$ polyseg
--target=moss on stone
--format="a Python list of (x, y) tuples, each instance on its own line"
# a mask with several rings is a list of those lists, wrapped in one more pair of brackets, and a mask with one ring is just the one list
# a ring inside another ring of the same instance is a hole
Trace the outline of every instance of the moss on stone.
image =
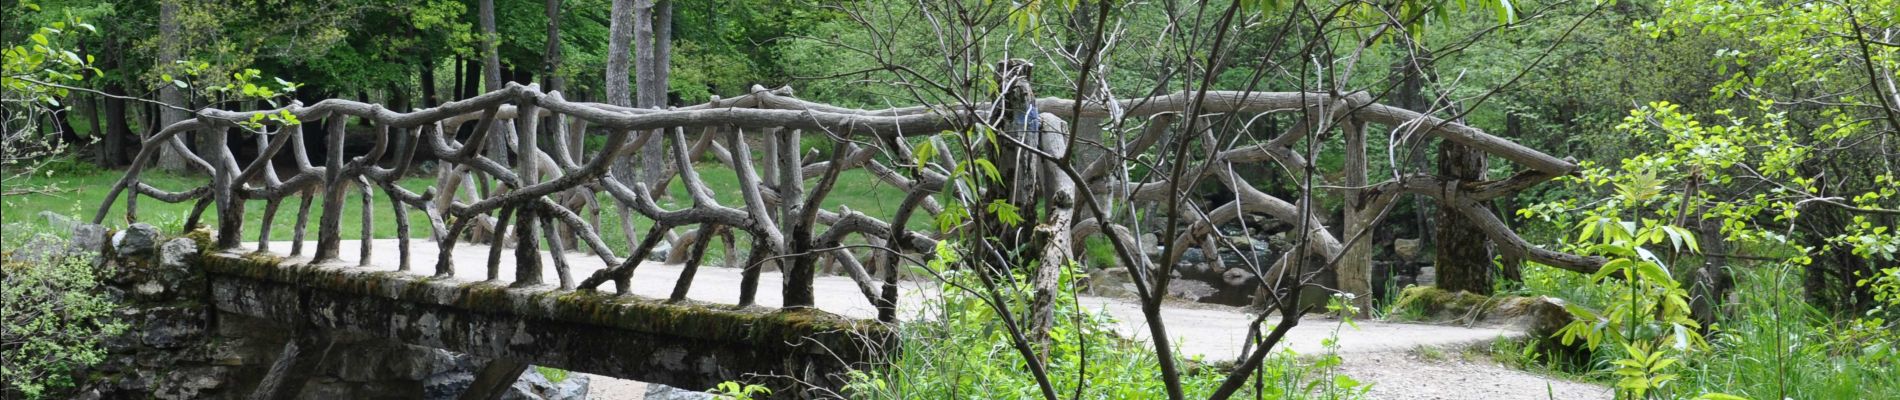
[(1389, 314), (1391, 319), (1406, 320), (1421, 320), (1438, 321), (1475, 318), (1480, 319), (1495, 305), (1489, 297), (1464, 291), (1453, 293), (1433, 286), (1413, 286), (1403, 290), (1398, 298), (1393, 304)]

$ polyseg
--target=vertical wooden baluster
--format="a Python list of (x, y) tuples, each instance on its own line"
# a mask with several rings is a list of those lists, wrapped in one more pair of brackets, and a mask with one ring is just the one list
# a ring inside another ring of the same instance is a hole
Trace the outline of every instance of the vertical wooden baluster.
[(360, 246), (359, 261), (358, 265), (366, 267), (371, 265), (372, 247), (374, 241), (372, 216), (373, 202), (373, 192), (367, 179), (363, 175), (357, 174), (355, 178), (356, 185), (359, 189), (361, 199), (360, 218)]
[(140, 192), (138, 189), (139, 185), (142, 185), (142, 180), (136, 177), (128, 183), (130, 190), (128, 190), (126, 207), (125, 209), (126, 215), (125, 219), (127, 224), (138, 223), (137, 212), (137, 202)]
[(244, 221), (242, 200), (237, 198), (235, 190), (240, 183), (234, 181), (238, 172), (235, 158), (228, 146), (228, 128), (210, 128), (203, 132), (210, 136), (209, 148), (200, 150), (212, 155), (213, 174), (211, 187), (219, 218), (215, 247), (220, 250), (230, 249), (238, 247), (241, 241), (241, 231)]
[(452, 257), (453, 248), (461, 237), (473, 222), (475, 216), (462, 216), (456, 218), (443, 239), (438, 242), (439, 250), (436, 266), (435, 276), (441, 278), (447, 278), (455, 276)]
[(513, 206), (504, 206), (499, 212), (493, 226), (490, 252), (486, 264), (488, 281), (499, 281), (500, 277), (499, 267), (502, 250), (505, 246), (511, 218), (517, 212)]
[(188, 231), (194, 229), (201, 224), (204, 213), (212, 203), (212, 197), (206, 194), (201, 192), (194, 204), (182, 228)]
[(702, 263), (705, 253), (715, 239), (717, 232), (722, 229), (719, 225), (708, 224), (701, 227), (695, 235), (696, 241), (693, 242), (684, 267), (679, 276), (674, 289), (669, 297), (669, 301), (678, 301), (686, 299), (692, 283), (696, 275), (697, 270)]
[(263, 216), (260, 222), (260, 230), (258, 234), (257, 252), (266, 252), (270, 251), (270, 239), (272, 227), (275, 216), (282, 201), (281, 197), (267, 200)]
[(293, 241), (290, 255), (293, 256), (301, 255), (303, 251), (310, 212), (314, 199), (315, 187), (301, 190), (299, 209), (297, 215), (297, 220), (293, 228)]
[(540, 217), (541, 231), (545, 233), (561, 290), (572, 289), (574, 284), (569, 265), (566, 259), (564, 239), (557, 229), (552, 217), (544, 213)]
[[(410, 271), (410, 224), (406, 205), (394, 196), (392, 186), (397, 183), (384, 183), (385, 194), (392, 198), (390, 202), (393, 214), (397, 224), (397, 230), (396, 234), (398, 242), (399, 252), (398, 271)], [(399, 175), (391, 179), (400, 179)]]
[[(301, 255), (304, 245), (309, 215), (317, 189), (324, 185), (320, 185), (310, 186), (300, 191), (300, 202), (298, 212), (297, 221), (293, 227), (293, 241), (290, 256)], [(299, 175), (305, 174), (314, 169), (309, 158), (305, 142), (303, 138), (304, 126), (300, 125), (296, 129), (285, 132), (292, 135), (290, 139), (290, 147)]]
[[(539, 209), (535, 198), (523, 198), (524, 205), (516, 210), (519, 214), (516, 225), (516, 276), (513, 286), (524, 287), (539, 285), (543, 282), (539, 245), (540, 238), (536, 235)], [(520, 184), (517, 191), (539, 183), (539, 177), (538, 110), (533, 100), (518, 101), (515, 122), (517, 158), (516, 170)]]
[(344, 189), (349, 183), (343, 179), (344, 157), (344, 139), (348, 116), (336, 115), (326, 120), (327, 135), (326, 139), (327, 147), (322, 205), (322, 213), (319, 223), (317, 248), (312, 263), (324, 263), (338, 260), (340, 255), (340, 219), (343, 213)]
[[(260, 229), (257, 248), (257, 252), (269, 252), (269, 242), (274, 219), (283, 199), (281, 196), (267, 198), (263, 217), (260, 222)], [(260, 154), (257, 157), (265, 157), (262, 173), (269, 187), (275, 187), (283, 183), (275, 171), (274, 162), (270, 160), (276, 153)], [(266, 134), (255, 134), (257, 148), (261, 151), (270, 147), (270, 140)], [(289, 127), (280, 127), (275, 133), (279, 135), (288, 135)]]

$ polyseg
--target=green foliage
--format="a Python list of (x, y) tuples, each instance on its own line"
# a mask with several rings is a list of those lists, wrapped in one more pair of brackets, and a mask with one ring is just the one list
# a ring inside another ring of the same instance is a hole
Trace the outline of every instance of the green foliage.
[[(979, 285), (973, 271), (943, 269), (955, 263), (959, 253), (954, 244), (941, 244), (929, 268), (945, 277), (940, 287), (942, 297), (925, 301), (919, 319), (905, 322), (900, 328), (900, 346), (894, 359), (873, 368), (852, 372), (847, 390), (853, 398), (880, 399), (923, 398), (1033, 398), (1041, 396), (1020, 354), (1014, 348), (997, 311), (999, 306), (1009, 310), (1027, 309), (1030, 288), (1025, 285), (1006, 288), (1005, 304), (997, 305), (968, 289)], [(1123, 338), (1116, 330), (1116, 322), (1109, 316), (1077, 304), (1075, 265), (1062, 268), (1049, 345), (1044, 349), (1051, 379), (1061, 394), (1076, 393), (1078, 381), (1087, 383), (1081, 398), (1133, 399), (1167, 397), (1161, 382), (1154, 374), (1157, 364), (1149, 343)], [(1271, 399), (1324, 398), (1353, 398), (1364, 392), (1368, 386), (1332, 371), (1339, 361), (1336, 355), (1321, 355), (1320, 362), (1312, 366), (1283, 350), (1269, 357), (1258, 378), (1265, 379), (1267, 391), (1259, 396)], [(1182, 378), (1188, 397), (1204, 397), (1226, 377), (1220, 368), (1190, 368)], [(1205, 360), (1181, 360), (1189, 365), (1204, 364)], [(1244, 392), (1237, 398), (1254, 398), (1254, 394)]]
[(108, 273), (102, 263), (94, 263), (96, 255), (88, 254), (37, 261), (8, 259), (22, 251), (41, 250), (21, 248), (30, 239), (52, 239), (52, 234), (25, 232), (13, 224), (2, 244), (0, 260), (0, 383), (0, 394), (16, 393), (30, 399), (67, 397), (64, 391), (79, 385), (74, 373), (104, 360), (106, 353), (102, 340), (124, 331), (124, 326), (111, 318), (116, 305), (101, 287)]
[[(0, 185), (17, 186), (17, 179), (35, 174), (46, 163), (69, 151), (74, 144), (61, 139), (56, 132), (44, 133), (39, 125), (44, 116), (66, 109), (62, 101), (72, 94), (67, 87), (81, 86), (89, 75), (94, 76), (102, 73), (92, 65), (96, 57), (81, 54), (80, 41), (98, 30), (93, 25), (70, 13), (66, 13), (49, 22), (36, 26), (19, 43), (9, 43), (0, 50), (0, 105), (7, 109), (0, 117), (0, 170)], [(19, 6), (25, 14), (39, 16), (41, 7), (33, 2), (23, 2)]]
[(565, 381), (569, 376), (569, 371), (561, 369), (541, 366), (533, 366), (537, 372), (548, 379), (550, 382), (559, 383)]
[(768, 396), (773, 392), (768, 388), (761, 385), (751, 384), (744, 384), (734, 381), (726, 381), (719, 384), (709, 392), (718, 399), (725, 400), (752, 400), (761, 396)]

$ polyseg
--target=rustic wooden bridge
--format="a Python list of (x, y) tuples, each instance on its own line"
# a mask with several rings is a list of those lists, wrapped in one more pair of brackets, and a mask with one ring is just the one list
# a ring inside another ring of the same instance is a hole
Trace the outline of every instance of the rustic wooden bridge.
[[(217, 213), (214, 248), (206, 263), (218, 309), (323, 330), (345, 330), (502, 360), (496, 376), (537, 364), (685, 387), (707, 387), (722, 380), (764, 376), (835, 390), (843, 371), (876, 361), (898, 318), (899, 268), (946, 241), (974, 234), (979, 248), (1012, 249), (980, 264), (1056, 266), (1069, 261), (1081, 239), (1103, 232), (1123, 255), (1142, 300), (1159, 304), (1174, 260), (1187, 248), (1210, 245), (1213, 228), (1247, 214), (1263, 214), (1306, 229), (1308, 254), (1335, 262), (1313, 263), (1289, 256), (1247, 267), (1268, 292), (1308, 283), (1309, 271), (1337, 264), (1342, 290), (1358, 292), (1370, 258), (1360, 237), (1399, 195), (1428, 195), (1480, 222), (1501, 251), (1562, 268), (1592, 272), (1602, 261), (1537, 248), (1520, 239), (1481, 205), (1487, 200), (1575, 171), (1576, 165), (1461, 124), (1375, 103), (1367, 93), (1189, 92), (1140, 99), (1036, 99), (1027, 88), (1026, 72), (1004, 64), (1004, 94), (971, 104), (859, 110), (798, 100), (789, 91), (757, 88), (748, 95), (662, 111), (565, 100), (559, 93), (514, 84), (476, 97), (406, 113), (345, 99), (248, 112), (206, 109), (145, 139), (137, 160), (103, 203), (93, 221), (100, 224), (121, 199), (126, 221), (137, 221), (139, 198), (196, 204), (185, 226), (195, 226), (207, 210)], [(1193, 155), (1193, 177), (1209, 177), (1238, 194), (1230, 203), (1191, 211), (1193, 224), (1165, 241), (1164, 263), (1129, 254), (1142, 230), (1124, 205), (1168, 202), (1189, 189), (1160, 177), (1131, 178), (1126, 166), (1152, 147), (1210, 133), (1174, 122), (1225, 114), (1260, 115), (1297, 112), (1296, 125), (1267, 142), (1210, 147)], [(1272, 162), (1290, 171), (1307, 170), (1309, 160), (1293, 147), (1302, 139), (1321, 140), (1340, 133), (1348, 145), (1346, 229), (1337, 235), (1300, 206), (1258, 190), (1225, 165)], [(1369, 185), (1365, 180), (1367, 127), (1388, 126), (1394, 147), (1436, 137), (1478, 149), (1527, 168), (1505, 180), (1462, 182), (1418, 174)], [(962, 203), (1011, 202), (1033, 224), (1001, 229), (913, 229), (910, 221), (946, 211), (947, 198)], [(892, 215), (875, 217), (846, 207), (821, 208), (843, 171), (863, 168), (904, 196)], [(383, 201), (395, 214), (395, 248), (357, 240), (357, 255), (345, 260), (341, 223), (348, 190), (360, 190), (361, 237), (372, 238), (372, 209)], [(739, 273), (728, 303), (691, 299), (709, 248), (721, 238)], [(871, 311), (849, 319), (820, 309), (815, 283), (819, 268), (835, 262)], [(141, 182), (141, 170), (162, 151), (177, 152), (211, 180), (187, 191), (169, 191)], [(692, 162), (709, 153), (733, 168), (743, 204), (719, 204)], [(663, 242), (673, 242), (670, 292), (635, 294), (635, 273)], [(649, 146), (664, 147), (665, 170), (637, 178), (628, 164)], [(289, 243), (270, 236), (283, 202), (301, 197)], [(602, 209), (618, 208), (627, 243), (608, 243), (600, 234)], [(397, 184), (432, 157), (436, 184), (419, 193)], [(653, 193), (676, 178), (684, 185), (688, 206), (667, 210)], [(828, 160), (807, 160), (800, 147), (802, 135), (823, 135), (834, 147)], [(778, 308), (763, 307), (759, 288), (767, 268), (779, 269)], [(373, 131), (369, 149), (349, 155), (345, 137), (352, 122)], [(998, 179), (961, 182), (966, 160), (989, 160)], [(414, 249), (409, 213), (426, 215), (430, 248)], [(1047, 303), (1056, 268), (1035, 267), (1038, 307)], [(940, 132), (984, 132), (972, 143), (947, 143)], [(1117, 121), (1131, 136), (1104, 140), (1103, 121)], [(305, 135), (322, 137), (322, 160), (308, 156)], [(469, 242), (485, 248), (486, 259), (456, 256)], [(313, 242), (305, 241), (313, 205), (320, 210)], [(253, 246), (246, 246), (245, 221), (259, 221)], [(1159, 316), (1150, 314), (1153, 337), (1167, 338)], [(575, 256), (598, 258), (597, 268), (576, 268)], [(1083, 146), (1102, 156), (1084, 160), (1069, 156)], [(263, 215), (245, 216), (249, 202), (263, 202)], [(583, 145), (595, 131), (605, 136), (602, 146)], [(265, 384), (266, 396), (296, 392)], [(191, 132), (206, 137), (193, 147), (183, 138)], [(255, 155), (240, 161), (240, 147)]]

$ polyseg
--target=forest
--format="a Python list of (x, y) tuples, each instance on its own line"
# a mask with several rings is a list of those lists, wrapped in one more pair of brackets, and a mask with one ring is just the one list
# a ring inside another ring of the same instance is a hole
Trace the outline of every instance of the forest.
[[(485, 246), (491, 282), (501, 261), (528, 286), (636, 297), (635, 266), (683, 264), (679, 303), (694, 272), (743, 276), (737, 308), (825, 309), (892, 329), (893, 348), (822, 383), (735, 378), (717, 387), (681, 387), (699, 397), (666, 397), (661, 386), (543, 365), (511, 372), (579, 385), (579, 395), (529, 394), (527, 398), (1566, 399), (1900, 399), (1900, 66), (1900, 0), (6, 0), (0, 18), (0, 398), (328, 398), (317, 384), (265, 397), (271, 386), (226, 374), (198, 389), (174, 358), (127, 357), (124, 341), (151, 343), (154, 316), (131, 281), (145, 272), (63, 249), (90, 223), (121, 234), (142, 223), (170, 235), (207, 235), (206, 251), (303, 252), (307, 215), (319, 213), (312, 263), (341, 262), (338, 249), (401, 241), (401, 272), (452, 278), (451, 247)], [(410, 265), (410, 242), (440, 244), (441, 262)], [(753, 298), (762, 273), (785, 285), (782, 303)], [(862, 316), (829, 308), (832, 296), (872, 305)], [(540, 251), (552, 252), (556, 281), (541, 281)], [(223, 332), (217, 313), (183, 321)], [(418, 389), (395, 397), (459, 398)]]

